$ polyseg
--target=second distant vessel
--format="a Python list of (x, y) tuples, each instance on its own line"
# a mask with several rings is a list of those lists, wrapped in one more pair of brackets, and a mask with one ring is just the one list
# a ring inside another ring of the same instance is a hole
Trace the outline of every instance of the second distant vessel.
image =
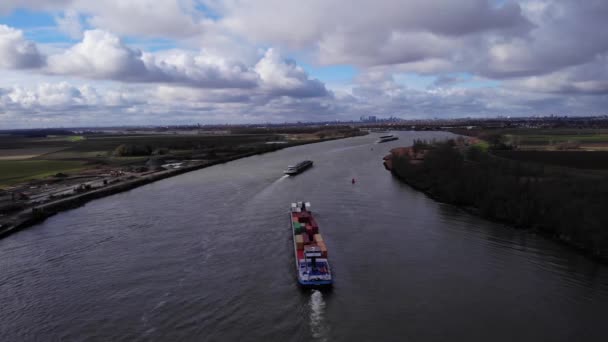
[(290, 165), (284, 172), (285, 174), (290, 175), (295, 175), (300, 173), (313, 165), (313, 162), (309, 160), (305, 160), (295, 165)]
[(385, 136), (380, 136), (380, 137), (377, 141), (377, 143), (382, 143), (390, 141), (396, 140), (400, 139), (397, 136), (393, 135), (383, 135)]

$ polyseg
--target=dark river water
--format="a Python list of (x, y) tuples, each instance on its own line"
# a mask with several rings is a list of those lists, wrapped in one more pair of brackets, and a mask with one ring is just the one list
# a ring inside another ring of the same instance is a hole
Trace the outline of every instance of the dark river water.
[[(286, 149), (192, 172), (89, 203), (83, 207), (56, 215), (43, 223), (0, 240), (0, 341), (464, 341), (608, 341), (608, 268), (589, 260), (552, 241), (475, 217), (449, 205), (441, 204), (397, 181), (382, 167), (381, 158), (391, 147), (408, 145), (414, 138), (441, 137), (441, 133), (399, 132), (401, 140), (383, 144), (372, 144), (379, 134)], [(297, 200), (311, 201), (327, 244), (335, 278), (334, 290), (323, 292), (299, 289), (296, 282), (288, 214), (289, 204)], [(282, 170), (288, 165), (304, 159), (314, 160), (314, 167), (294, 178), (283, 177)]]

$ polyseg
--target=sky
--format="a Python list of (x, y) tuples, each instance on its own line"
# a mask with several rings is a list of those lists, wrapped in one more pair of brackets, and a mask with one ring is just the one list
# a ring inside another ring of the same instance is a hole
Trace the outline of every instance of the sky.
[(397, 117), (405, 119), (553, 115), (608, 115), (608, 0), (373, 0), (50, 0), (1, 0), (0, 5), (0, 129), (9, 128), (132, 125), (274, 123), (304, 121), (358, 120), (360, 116)]

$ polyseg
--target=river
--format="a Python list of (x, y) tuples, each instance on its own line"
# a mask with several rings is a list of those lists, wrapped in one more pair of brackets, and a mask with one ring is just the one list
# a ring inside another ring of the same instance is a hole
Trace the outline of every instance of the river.
[[(82, 207), (56, 215), (40, 224), (0, 240), (0, 341), (449, 341), (604, 341), (608, 335), (608, 269), (551, 240), (472, 216), (450, 205), (438, 203), (394, 179), (382, 166), (381, 159), (391, 147), (409, 145), (414, 138), (438, 138), (446, 134), (429, 132), (397, 132), (401, 140), (374, 145), (378, 134), (296, 147), (191, 172), (86, 204)], [(311, 202), (327, 244), (336, 282), (332, 291), (301, 290), (296, 282), (288, 217), (288, 205), (297, 199)], [(314, 167), (295, 177), (282, 176), (283, 168), (303, 159), (315, 160)]]

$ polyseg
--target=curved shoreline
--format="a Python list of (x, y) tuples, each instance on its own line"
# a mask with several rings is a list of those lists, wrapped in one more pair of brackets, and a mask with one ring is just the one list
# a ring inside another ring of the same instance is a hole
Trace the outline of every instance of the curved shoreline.
[(533, 226), (518, 226), (511, 221), (482, 214), (478, 207), (466, 206), (444, 201), (436, 194), (431, 189), (423, 187), (413, 182), (409, 181), (404, 177), (396, 172), (393, 167), (393, 158), (397, 157), (391, 153), (384, 157), (383, 165), (395, 178), (417, 191), (421, 192), (436, 202), (450, 205), (462, 210), (472, 215), (488, 220), (492, 222), (504, 224), (516, 229), (520, 229), (531, 233), (540, 235), (560, 244), (572, 249), (589, 258), (603, 264), (608, 264), (608, 256), (596, 252), (564, 236), (548, 232)]
[(209, 167), (230, 162), (235, 160), (277, 151), (287, 148), (354, 137), (352, 136), (329, 138), (312, 141), (301, 142), (282, 146), (275, 145), (270, 148), (228, 157), (216, 160), (188, 166), (181, 168), (161, 171), (142, 176), (135, 179), (126, 180), (116, 184), (111, 184), (98, 189), (92, 190), (79, 194), (56, 200), (43, 204), (30, 207), (10, 216), (13, 223), (9, 226), (0, 228), (0, 238), (3, 238), (11, 234), (39, 223), (56, 214), (61, 212), (80, 207), (93, 200), (109, 196), (126, 191), (167, 178)]

